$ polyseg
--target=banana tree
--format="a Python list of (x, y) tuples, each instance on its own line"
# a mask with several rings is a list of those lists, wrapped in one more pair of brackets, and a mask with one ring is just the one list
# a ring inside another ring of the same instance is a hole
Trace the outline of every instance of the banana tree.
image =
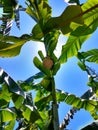
[[(20, 54), (21, 47), (27, 42), (30, 41), (43, 42), (45, 50), (45, 53), (39, 49), (38, 53), (39, 57), (37, 56), (34, 57), (33, 62), (35, 66), (40, 72), (30, 77), (24, 81), (19, 81), (16, 83), (1, 67), (0, 70), (0, 128), (6, 130), (10, 129), (13, 130), (15, 126), (16, 122), (18, 123), (17, 130), (23, 129), (28, 130), (32, 130), (32, 129), (36, 130), (40, 129), (41, 130), (51, 130), (49, 129), (58, 130), (63, 130), (68, 124), (71, 118), (73, 118), (73, 114), (83, 108), (89, 112), (96, 121), (98, 118), (97, 112), (98, 112), (97, 106), (98, 90), (97, 88), (98, 84), (98, 77), (96, 73), (90, 67), (86, 65), (87, 62), (91, 62), (98, 63), (98, 49), (93, 49), (86, 52), (79, 52), (83, 44), (93, 33), (97, 29), (98, 23), (98, 0), (92, 1), (94, 0), (89, 0), (82, 4), (77, 0), (71, 0), (67, 1), (68, 5), (59, 17), (52, 17), (52, 9), (47, 0), (26, 0), (26, 4), (27, 6), (24, 10), (36, 23), (32, 29), (31, 34), (25, 34), (19, 37), (13, 36), (8, 36), (10, 32), (11, 26), (11, 21), (15, 18), (18, 29), (20, 25), (19, 22), (19, 12), (21, 7), (17, 1), (13, 1), (1, 0), (0, 3), (3, 10), (1, 20), (3, 23), (1, 24), (0, 43), (0, 57), (13, 57)], [(79, 60), (78, 64), (81, 69), (88, 74), (89, 78), (88, 86), (90, 86), (90, 90), (89, 90), (80, 97), (77, 97), (76, 95), (65, 92), (56, 88), (55, 80), (55, 76), (62, 66), (61, 64), (67, 63), (68, 58), (74, 57), (72, 56), (76, 56)], [(58, 107), (60, 102), (64, 102), (67, 104), (72, 105), (73, 108), (68, 112), (67, 116), (65, 116), (63, 123), (59, 124)], [(54, 52), (58, 43), (58, 39), (61, 34), (69, 38), (64, 46), (63, 44), (60, 57), (57, 57)], [(34, 90), (36, 94), (33, 101), (32, 94), (33, 96), (32, 90)]]

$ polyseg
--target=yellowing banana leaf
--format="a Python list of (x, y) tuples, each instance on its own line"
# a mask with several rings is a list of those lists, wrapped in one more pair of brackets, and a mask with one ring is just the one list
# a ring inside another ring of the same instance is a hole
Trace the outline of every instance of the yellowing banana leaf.
[(1, 109), (0, 112), (0, 124), (2, 120), (2, 122), (7, 122), (15, 119), (16, 118), (16, 114), (12, 111), (10, 110), (12, 109), (7, 108), (5, 109)]
[(28, 41), (29, 37), (30, 36), (26, 37), (21, 37), (7, 36), (0, 36), (1, 40), (0, 38), (0, 57), (11, 57), (15, 56), (19, 54), (22, 46)]

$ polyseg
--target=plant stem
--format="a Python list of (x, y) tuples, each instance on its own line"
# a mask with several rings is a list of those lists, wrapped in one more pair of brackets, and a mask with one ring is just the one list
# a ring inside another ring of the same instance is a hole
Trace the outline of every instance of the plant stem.
[(53, 77), (51, 81), (52, 85), (51, 83), (52, 87), (52, 96), (53, 104), (52, 102), (53, 115), (53, 122), (54, 130), (59, 130), (59, 123), (58, 110), (58, 106), (56, 98), (55, 84), (54, 78)]

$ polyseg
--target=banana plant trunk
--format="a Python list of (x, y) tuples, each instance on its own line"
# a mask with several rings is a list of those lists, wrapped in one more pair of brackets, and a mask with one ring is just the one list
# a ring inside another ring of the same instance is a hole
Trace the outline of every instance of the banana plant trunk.
[(52, 102), (53, 115), (53, 124), (54, 130), (59, 130), (59, 121), (58, 110), (58, 106), (56, 98), (55, 84), (54, 78), (53, 77), (51, 81), (52, 85), (51, 83), (52, 87), (52, 96), (53, 104)]

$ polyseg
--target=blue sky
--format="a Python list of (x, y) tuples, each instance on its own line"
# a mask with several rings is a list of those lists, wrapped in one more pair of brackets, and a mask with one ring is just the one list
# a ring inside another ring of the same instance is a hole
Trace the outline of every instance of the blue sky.
[[(20, 55), (17, 56), (12, 58), (0, 58), (0, 65), (15, 81), (20, 80), (24, 80), (33, 75), (40, 71), (34, 67), (36, 66), (33, 65), (33, 60), (34, 56), (36, 56), (39, 49), (43, 49), (43, 45), (41, 43), (31, 42), (27, 42), (22, 48)], [(77, 60), (74, 56), (73, 58), (70, 58), (67, 63), (62, 65), (61, 68), (55, 77), (56, 85), (56, 87), (70, 93), (75, 94), (78, 96), (81, 96), (88, 88), (86, 85), (86, 84), (88, 80), (87, 75), (86, 73), (81, 71), (79, 67), (77, 65)], [(14, 22), (12, 29), (11, 34), (12, 35), (20, 36), (24, 33), (30, 33), (35, 23), (25, 12), (21, 12), (20, 17), (20, 23), (21, 28), (19, 31), (17, 28), (15, 24)], [(68, 124), (68, 129), (71, 130), (79, 130), (80, 127), (85, 125), (92, 121), (93, 120), (89, 113), (84, 110), (80, 110), (80, 111), (76, 113), (73, 120), (72, 119), (69, 125)], [(49, 0), (49, 2), (53, 9), (53, 16), (57, 16), (60, 15), (67, 5), (64, 1), (65, 0)], [(92, 48), (97, 48), (98, 44), (97, 46), (98, 36), (97, 37), (98, 31), (98, 29), (92, 36), (91, 38), (84, 43), (81, 50), (86, 51), (84, 50), (88, 50)], [(68, 111), (71, 106), (61, 103), (59, 107), (59, 111), (60, 121), (61, 123), (65, 115)], [(61, 46), (66, 43), (66, 37), (62, 36), (61, 36), (58, 43), (58, 47), (56, 50), (56, 54), (59, 55)], [(97, 65), (93, 64), (88, 64), (92, 67), (98, 72), (98, 68)], [(85, 0), (81, 0), (81, 3), (87, 1)], [(23, 4), (23, 1), (20, 1), (21, 4)]]

